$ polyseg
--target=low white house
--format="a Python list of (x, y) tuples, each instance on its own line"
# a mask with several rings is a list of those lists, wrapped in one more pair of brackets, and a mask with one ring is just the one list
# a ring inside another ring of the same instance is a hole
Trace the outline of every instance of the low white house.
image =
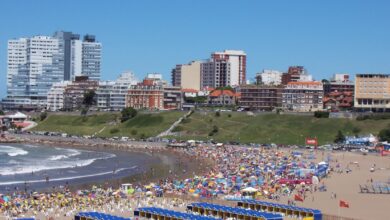
[(7, 118), (12, 122), (23, 122), (27, 120), (28, 118), (28, 116), (20, 112), (17, 112), (13, 114), (9, 114), (5, 115), (4, 119), (5, 118)]

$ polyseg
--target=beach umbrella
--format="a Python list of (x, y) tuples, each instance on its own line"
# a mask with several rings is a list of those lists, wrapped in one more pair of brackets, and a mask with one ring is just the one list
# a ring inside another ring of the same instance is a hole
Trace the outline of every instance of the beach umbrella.
[(316, 185), (320, 184), (319, 183), (319, 180), (317, 176), (313, 176), (312, 179), (312, 183)]
[(242, 192), (248, 192), (251, 193), (259, 191), (258, 190), (252, 187), (248, 187), (244, 189), (243, 188)]
[(324, 161), (320, 162), (319, 161), (318, 165), (326, 165), (328, 164)]
[(128, 194), (132, 194), (136, 191), (132, 188), (129, 188), (127, 191)]

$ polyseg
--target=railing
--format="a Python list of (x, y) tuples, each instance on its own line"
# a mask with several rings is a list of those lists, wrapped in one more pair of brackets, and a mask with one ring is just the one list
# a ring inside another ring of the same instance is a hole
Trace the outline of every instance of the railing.
[(333, 215), (331, 215), (323, 214), (322, 220), (359, 220), (359, 219), (344, 217)]

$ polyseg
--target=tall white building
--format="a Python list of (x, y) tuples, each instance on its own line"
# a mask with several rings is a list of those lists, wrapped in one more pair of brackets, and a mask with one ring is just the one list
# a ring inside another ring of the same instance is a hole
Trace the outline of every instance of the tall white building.
[[(2, 100), (2, 104), (5, 109), (17, 109), (21, 108), (30, 109), (36, 109), (45, 108), (47, 104), (47, 94), (54, 83), (66, 80), (73, 80), (75, 75), (88, 75), (91, 79), (100, 80), (100, 74), (101, 44), (95, 41), (94, 36), (88, 35), (79, 44), (79, 35), (68, 32), (59, 31), (52, 36), (36, 36), (29, 38), (25, 38), (13, 39), (8, 41), (7, 80), (7, 97)], [(81, 44), (81, 50), (71, 45)]]
[(63, 68), (63, 51), (61, 47), (61, 42), (56, 38), (48, 36), (35, 36), (31, 38), (24, 38), (9, 40), (8, 43), (7, 80), (7, 98), (3, 99), (2, 103), (4, 108), (17, 108), (21, 106), (24, 106), (28, 108), (41, 107), (45, 106), (47, 92), (50, 88), (53, 82), (55, 82), (63, 80), (63, 75), (61, 78), (61, 71)]
[(121, 74), (119, 78), (115, 81), (109, 81), (99, 82), (99, 87), (96, 92), (97, 100), (97, 107), (101, 109), (122, 110), (126, 105), (126, 95), (129, 89), (132, 85), (136, 85), (138, 82), (133, 72), (126, 72)]
[(266, 85), (280, 85), (282, 82), (282, 72), (275, 70), (263, 70), (260, 74), (259, 72), (256, 76), (258, 85), (259, 84)]
[(246, 55), (244, 51), (236, 50), (226, 50), (222, 52), (216, 52), (211, 55), (211, 59), (207, 62), (201, 63), (201, 87), (211, 87), (215, 88), (218, 87), (231, 86), (235, 87), (246, 83)]
[(96, 43), (95, 36), (91, 35), (86, 35), (83, 39), (82, 45), (81, 58), (81, 72), (74, 72), (74, 75), (77, 76), (81, 75), (84, 76), (88, 76), (90, 80), (100, 80), (100, 70), (101, 54), (101, 50), (102, 46), (101, 43), (97, 42)]

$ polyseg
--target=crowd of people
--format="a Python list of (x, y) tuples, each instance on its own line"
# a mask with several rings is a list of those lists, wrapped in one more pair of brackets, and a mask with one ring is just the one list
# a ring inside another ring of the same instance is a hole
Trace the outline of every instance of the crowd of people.
[[(308, 190), (315, 190), (319, 187), (325, 186), (320, 182), (321, 178), (325, 178), (330, 170), (327, 162), (323, 161), (319, 163), (314, 153), (310, 152), (305, 153), (289, 150), (239, 147), (223, 147), (217, 148), (213, 146), (207, 146), (184, 150), (188, 153), (199, 158), (208, 158), (215, 162), (215, 166), (209, 168), (206, 174), (182, 180), (172, 179), (167, 178), (154, 185), (157, 190), (161, 189), (166, 193), (191, 195), (197, 197), (211, 197), (231, 200), (245, 196), (256, 197), (261, 197), (271, 199), (277, 199), (284, 195), (291, 195), (294, 191), (301, 192), (301, 194)], [(331, 159), (328, 155), (325, 160)], [(318, 159), (325, 159), (325, 155), (323, 157)]]
[[(327, 176), (330, 169), (327, 165), (331, 157), (322, 154), (322, 158), (318, 158), (313, 152), (307, 151), (303, 153), (291, 150), (272, 148), (257, 148), (230, 146), (217, 147), (206, 145), (190, 148), (179, 148), (172, 150), (176, 153), (186, 154), (190, 158), (197, 158), (200, 164), (205, 159), (213, 161), (212, 166), (206, 168), (202, 174), (194, 174), (191, 178), (180, 179), (172, 175), (153, 183), (143, 184), (134, 184), (125, 190), (121, 189), (114, 189), (108, 186), (94, 186), (92, 189), (72, 192), (65, 187), (56, 192), (38, 193), (14, 192), (7, 195), (0, 195), (0, 213), (7, 217), (30, 215), (35, 216), (39, 215), (48, 218), (69, 217), (80, 211), (87, 211), (98, 210), (102, 212), (115, 213), (126, 216), (130, 215), (132, 210), (137, 207), (148, 206), (171, 208), (172, 204), (183, 207), (185, 203), (165, 197), (156, 199), (164, 195), (173, 195), (177, 198), (208, 198), (226, 200), (237, 200), (243, 198), (264, 198), (278, 200), (283, 196), (288, 197), (294, 195), (306, 200), (308, 193), (315, 191), (325, 185), (321, 180)], [(323, 160), (328, 162), (317, 163)], [(321, 169), (324, 165), (326, 169)]]

